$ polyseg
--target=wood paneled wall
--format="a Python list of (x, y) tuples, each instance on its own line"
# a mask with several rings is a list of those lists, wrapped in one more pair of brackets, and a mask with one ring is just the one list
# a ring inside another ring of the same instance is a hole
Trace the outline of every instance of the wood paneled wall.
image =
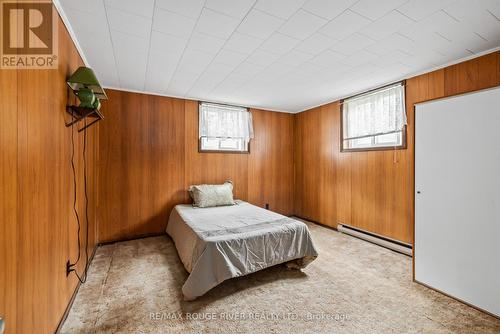
[(413, 243), (414, 177), (414, 104), (420, 102), (474, 91), (500, 85), (500, 52), (496, 52), (432, 72), (408, 79), (406, 83), (406, 103), (408, 119), (407, 132), (408, 148), (403, 150), (359, 152), (340, 152), (340, 111), (338, 101), (300, 113), (295, 115), (295, 214), (333, 227), (341, 222), (408, 243)]
[(130, 238), (164, 232), (170, 212), (175, 204), (190, 202), (186, 188), (191, 184), (210, 183), (221, 183), (230, 178), (234, 183), (235, 196), (260, 206), (270, 205), (270, 209), (290, 216), (293, 212), (293, 115), (259, 110), (251, 110), (254, 118), (255, 138), (251, 141), (249, 154), (198, 153), (198, 102), (194, 101), (119, 91), (108, 90), (109, 101), (104, 102), (102, 111), (106, 118), (100, 125), (100, 151), (99, 240), (103, 242)]
[[(0, 313), (6, 321), (6, 333), (54, 333), (77, 285), (76, 275), (66, 276), (66, 261), (70, 259), (75, 262), (77, 254), (77, 225), (73, 210), (73, 181), (70, 162), (71, 150), (71, 129), (64, 126), (69, 119), (65, 111), (68, 95), (66, 78), (83, 63), (61, 20), (58, 21), (59, 47), (59, 68), (55, 70), (0, 70), (0, 189)], [(98, 126), (93, 126), (87, 133), (87, 160), (89, 207), (89, 253), (92, 254), (96, 241), (97, 174), (98, 160)], [(86, 232), (84, 224), (83, 163), (82, 157), (83, 134), (77, 132), (75, 127), (74, 134), (76, 151), (77, 189), (78, 199), (77, 206), (82, 222), (82, 256), (84, 256), (84, 236)], [(77, 271), (82, 272), (85, 261), (80, 261)]]

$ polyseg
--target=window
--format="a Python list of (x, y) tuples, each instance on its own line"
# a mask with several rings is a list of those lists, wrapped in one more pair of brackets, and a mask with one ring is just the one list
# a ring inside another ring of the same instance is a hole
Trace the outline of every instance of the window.
[(253, 138), (253, 132), (252, 115), (246, 108), (209, 103), (201, 102), (199, 106), (199, 146), (200, 152), (229, 152), (248, 153), (250, 139)]
[(404, 93), (404, 83), (400, 83), (389, 86), (344, 100), (342, 106), (342, 151), (369, 150), (373, 150), (387, 148), (400, 148), (405, 147), (406, 139), (406, 117)]

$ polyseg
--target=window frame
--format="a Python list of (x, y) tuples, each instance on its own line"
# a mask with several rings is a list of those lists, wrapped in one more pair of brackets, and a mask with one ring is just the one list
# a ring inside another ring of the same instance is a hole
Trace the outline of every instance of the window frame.
[(250, 154), (251, 145), (250, 144), (250, 140), (246, 143), (247, 147), (247, 150), (243, 151), (235, 150), (211, 150), (203, 149), (202, 146), (202, 138), (208, 138), (206, 137), (199, 137), (200, 131), (200, 124), (199, 120), (200, 116), (200, 109), (202, 104), (206, 103), (214, 105), (226, 106), (231, 107), (243, 108), (247, 110), (247, 112), (250, 112), (249, 108), (240, 106), (226, 104), (222, 103), (218, 103), (203, 101), (199, 101), (198, 104), (198, 153), (208, 153), (231, 154)]
[[(344, 101), (354, 98), (373, 93), (377, 91), (382, 90), (391, 86), (394, 86), (399, 84), (405, 87), (404, 102), (403, 108), (404, 107), (406, 113), (406, 80), (401, 81), (382, 86), (365, 92), (348, 97), (340, 100), (340, 152), (346, 152), (344, 153), (353, 152), (382, 151), (393, 150), (402, 150), (407, 149), (407, 125), (404, 125), (401, 131), (402, 140), (400, 145), (394, 146), (380, 146), (366, 147), (354, 148), (344, 147), (344, 106)], [(368, 136), (372, 138), (377, 136)]]

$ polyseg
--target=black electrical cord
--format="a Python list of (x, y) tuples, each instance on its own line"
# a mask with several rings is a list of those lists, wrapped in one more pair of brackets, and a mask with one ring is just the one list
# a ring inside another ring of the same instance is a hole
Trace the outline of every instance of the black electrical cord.
[[(77, 265), (81, 257), (81, 249), (80, 234), (81, 226), (79, 216), (76, 207), (76, 174), (74, 162), (74, 137), (73, 124), (72, 127), (72, 152), (71, 163), (73, 172), (74, 186), (74, 211), (77, 218), (78, 230), (78, 253), (77, 260), (73, 263), (69, 265), (69, 270), (75, 273), (80, 283), (85, 283), (87, 279), (88, 267), (89, 263), (88, 246), (89, 233), (88, 228), (89, 228), (88, 213), (88, 202), (87, 181), (86, 158), (87, 134), (86, 130), (84, 130), (83, 157), (84, 188), (85, 202), (85, 212), (86, 230), (85, 253), (85, 265), (84, 272), (81, 277), (75, 269), (71, 268)], [(84, 126), (86, 126), (86, 118), (84, 121)]]
[[(74, 135), (74, 124), (72, 124), (71, 127), (71, 142), (72, 148), (71, 159), (71, 163), (73, 175), (73, 187), (74, 185), (73, 194), (73, 210), (75, 214), (77, 220), (78, 232), (77, 231), (78, 237), (78, 253), (77, 260), (73, 263), (69, 264), (70, 267), (74, 266), (79, 262), (80, 258), (80, 225), (81, 227), (79, 215), (77, 209), (77, 188), (76, 173), (74, 161), (75, 152)], [(74, 119), (74, 113), (72, 109), (72, 119)]]
[[(83, 156), (83, 161), (84, 183), (85, 207), (86, 231), (85, 252), (86, 258), (85, 267), (83, 275), (83, 279), (78, 273), (75, 269), (75, 274), (81, 283), (85, 283), (87, 279), (88, 267), (89, 262), (88, 249), (89, 230), (88, 213), (88, 206), (89, 200), (88, 202), (87, 181), (86, 158), (87, 134), (87, 130), (84, 130)], [(84, 126), (87, 126), (86, 119), (84, 121)], [(80, 253), (80, 246), (79, 251)]]

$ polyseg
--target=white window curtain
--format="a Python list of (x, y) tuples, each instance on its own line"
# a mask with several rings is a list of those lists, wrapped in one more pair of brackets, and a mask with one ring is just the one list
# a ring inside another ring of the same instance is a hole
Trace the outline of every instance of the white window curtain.
[(373, 136), (398, 132), (402, 130), (407, 121), (404, 103), (404, 84), (397, 84), (377, 91), (349, 99), (343, 101), (343, 115), (344, 119), (343, 124), (344, 128), (343, 133), (344, 140), (363, 138)]
[(201, 103), (199, 110), (199, 137), (216, 138), (236, 138), (243, 139), (247, 141), (254, 137), (252, 114), (245, 108), (207, 103)]

